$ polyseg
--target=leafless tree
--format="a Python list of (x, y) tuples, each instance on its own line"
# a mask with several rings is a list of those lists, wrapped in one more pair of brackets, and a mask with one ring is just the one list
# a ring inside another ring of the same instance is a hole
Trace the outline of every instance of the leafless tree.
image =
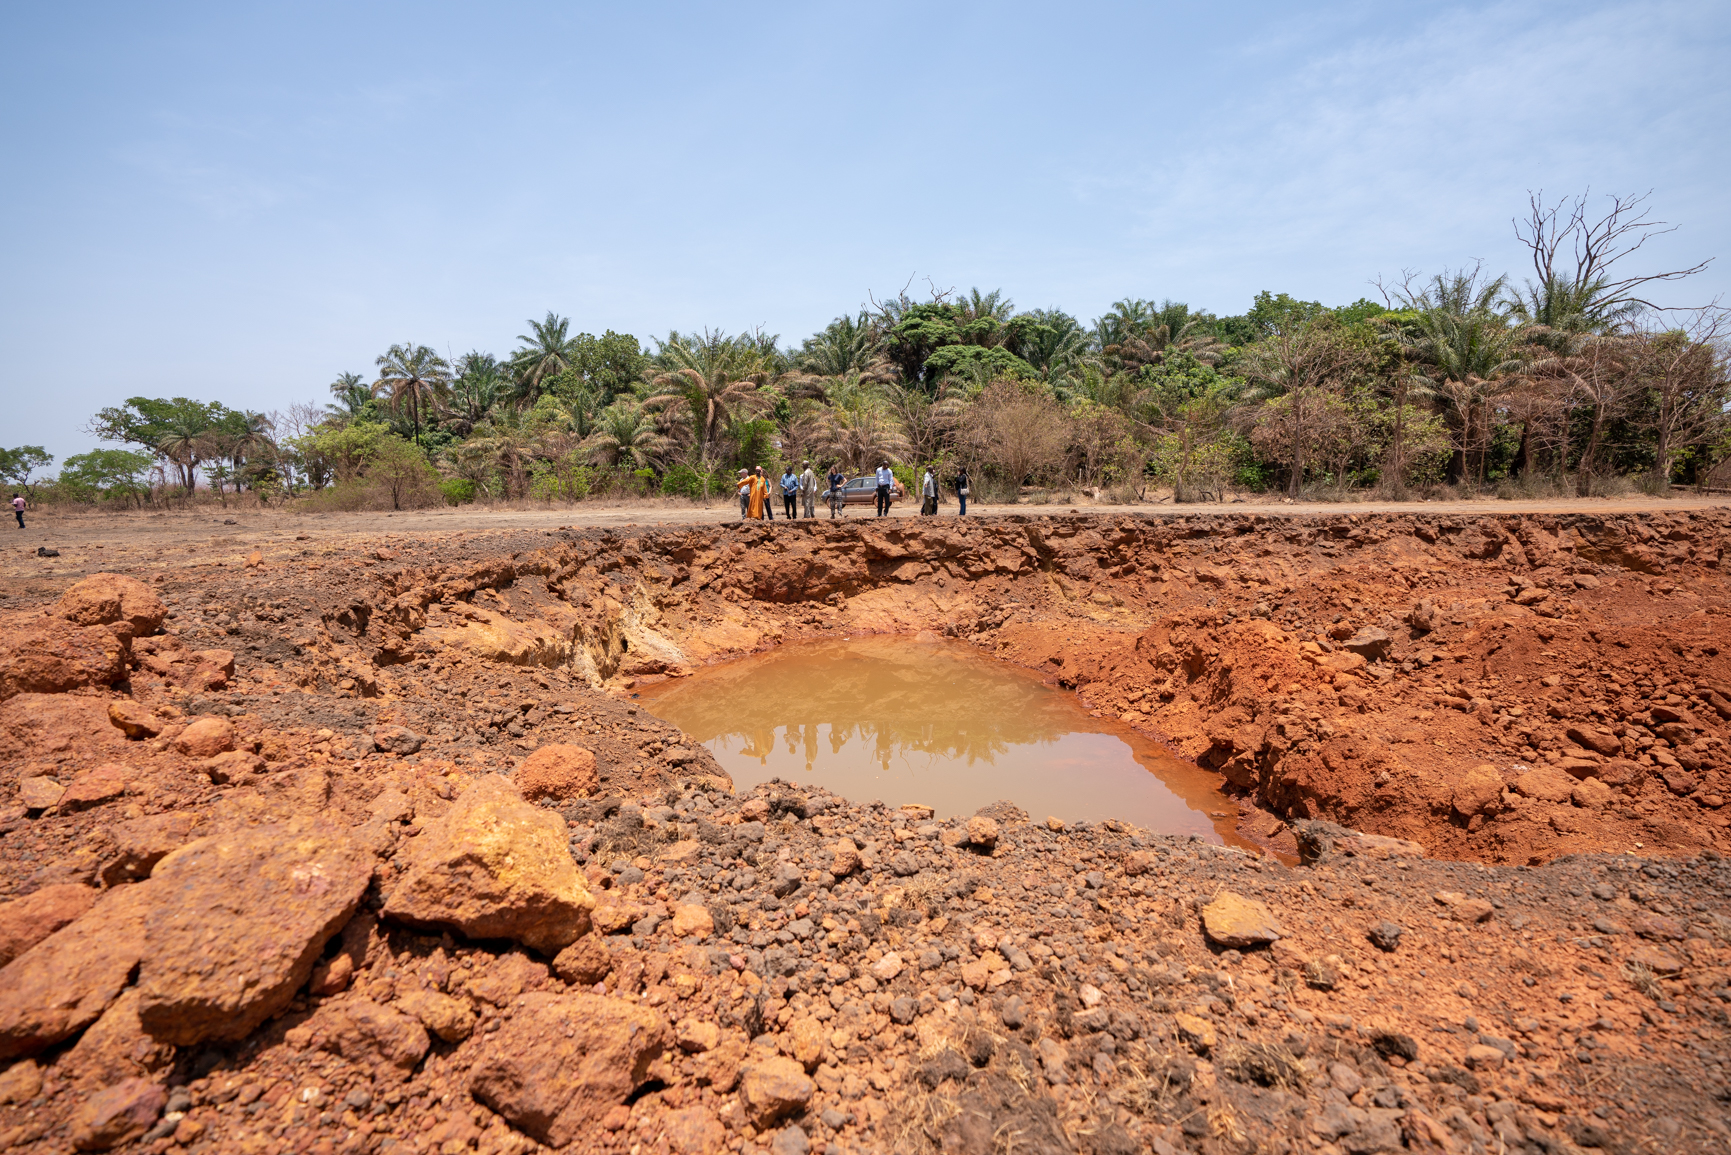
[(1632, 276), (1617, 276), (1612, 268), (1656, 237), (1676, 231), (1677, 226), (1653, 219), (1645, 202), (1651, 193), (1639, 196), (1611, 195), (1611, 207), (1601, 216), (1593, 218), (1588, 207), (1588, 193), (1547, 206), (1542, 190), (1529, 194), (1529, 216), (1512, 222), (1517, 238), (1529, 249), (1537, 282), (1528, 282), (1526, 298), (1509, 302), (1529, 321), (1548, 326), (1563, 326), (1572, 317), (1585, 317), (1592, 328), (1601, 330), (1628, 323), (1643, 310), (1663, 309), (1645, 294), (1649, 285), (1680, 280), (1705, 270), (1712, 258), (1686, 268)]

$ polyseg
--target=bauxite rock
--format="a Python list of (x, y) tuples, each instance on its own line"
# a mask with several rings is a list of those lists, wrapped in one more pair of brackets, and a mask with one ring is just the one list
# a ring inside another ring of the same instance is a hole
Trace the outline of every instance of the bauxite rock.
[(138, 979), (141, 1021), (158, 1037), (184, 1046), (210, 1039), (239, 1039), (288, 1005), (296, 990), (306, 982), (327, 940), (347, 923), (371, 881), (374, 863), (371, 853), (336, 827), (264, 825), (205, 837), (181, 847), (156, 865), (149, 882), (157, 897), (146, 916), (144, 959)]
[(550, 744), (537, 749), (519, 767), (513, 779), (524, 799), (532, 800), (550, 798), (565, 800), (592, 795), (599, 790), (599, 779), (594, 754), (585, 748), (568, 744)]
[(1229, 892), (1222, 892), (1202, 910), (1204, 931), (1209, 939), (1219, 945), (1231, 948), (1243, 948), (1265, 944), (1282, 937), (1283, 932), (1270, 910), (1264, 903)]
[(486, 1035), (470, 1073), (470, 1093), (518, 1129), (555, 1148), (593, 1131), (612, 1107), (621, 1106), (648, 1078), (649, 1067), (671, 1042), (669, 1026), (657, 1012), (624, 1000), (588, 994), (564, 995), (532, 993), (521, 996), (499, 1031)]
[(558, 815), (524, 802), (510, 781), (495, 775), (481, 778), (462, 793), (449, 811), (414, 840), (407, 854), (407, 870), (385, 898), (384, 916), (414, 925), (448, 927), (473, 939), (512, 939), (552, 956), (588, 930), (594, 901), (568, 850), (565, 821)]
[(165, 605), (149, 587), (139, 580), (120, 574), (102, 573), (90, 576), (68, 588), (53, 608), (54, 614), (81, 626), (109, 625), (120, 635), (128, 639), (155, 633), (161, 627), (167, 612)]

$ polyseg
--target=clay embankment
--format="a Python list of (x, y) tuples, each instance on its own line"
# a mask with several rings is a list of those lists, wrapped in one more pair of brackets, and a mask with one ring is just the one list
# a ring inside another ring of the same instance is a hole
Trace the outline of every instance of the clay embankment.
[[(1, 837), (0, 1142), (24, 1149), (273, 1150), (907, 1150), (1162, 1151), (1702, 1149), (1727, 1133), (1707, 1085), (1722, 1077), (1728, 927), (1716, 813), (1723, 754), (1722, 517), (1338, 520), (1267, 525), (1246, 519), (1003, 519), (988, 523), (566, 534), (259, 557), (246, 569), (164, 568), (150, 585), (102, 577), (6, 622), (0, 664), (9, 808)], [(953, 822), (770, 786), (742, 799), (680, 735), (603, 690), (806, 634), (937, 629), (1038, 667), (1220, 768), (1262, 836), (1302, 835), (1317, 864), (1299, 869), (1104, 824), (1055, 832), (1007, 807)], [(1435, 856), (1525, 860), (1634, 844), (1688, 861), (1575, 856), (1535, 870), (1452, 864)], [(1425, 846), (1335, 835), (1305, 813), (1414, 838)]]

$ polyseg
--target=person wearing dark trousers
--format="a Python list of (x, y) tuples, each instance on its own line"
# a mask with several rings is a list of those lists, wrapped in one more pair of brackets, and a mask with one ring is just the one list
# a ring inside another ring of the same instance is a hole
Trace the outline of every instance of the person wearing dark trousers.
[(779, 481), (784, 505), (784, 516), (791, 521), (797, 518), (797, 499), (800, 483), (792, 468), (791, 464), (784, 466), (784, 473)]
[(14, 511), (18, 526), (21, 530), (25, 528), (24, 514), (26, 507), (26, 501), (22, 495), (14, 493), (11, 500), (11, 504)]
[(840, 471), (839, 462), (831, 465), (827, 478), (829, 489), (829, 496), (832, 520), (845, 515), (845, 498), (846, 476)]
[(774, 521), (773, 499), (771, 495), (770, 485), (772, 476), (761, 465), (754, 467), (754, 476), (758, 478), (763, 488), (764, 496), (762, 512), (763, 520)]
[(876, 471), (876, 515), (880, 517), (887, 516), (890, 511), (892, 486), (894, 482), (893, 474), (886, 462), (882, 462)]
[(921, 484), (922, 502), (921, 515), (935, 515), (938, 507), (938, 487), (931, 466), (926, 466)]
[(969, 491), (969, 479), (967, 470), (965, 466), (959, 470), (954, 482), (959, 502), (959, 516), (966, 516)]

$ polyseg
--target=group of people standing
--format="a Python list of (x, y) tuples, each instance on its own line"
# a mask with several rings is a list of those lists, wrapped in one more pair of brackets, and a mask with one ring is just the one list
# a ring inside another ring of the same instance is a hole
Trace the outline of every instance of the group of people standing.
[[(814, 518), (820, 483), (808, 460), (798, 475), (789, 464), (776, 484), (781, 496), (785, 519)], [(737, 483), (741, 519), (746, 520), (774, 520), (774, 503), (770, 477), (762, 466), (739, 470)], [(838, 463), (831, 466), (824, 481), (828, 486), (820, 492), (828, 503), (832, 519), (844, 515), (847, 480)], [(895, 480), (887, 462), (881, 462), (875, 473), (875, 511), (880, 518), (889, 514)], [(932, 466), (926, 466), (921, 484), (921, 515), (935, 515), (941, 500), (941, 491)], [(958, 498), (960, 515), (966, 515), (970, 479), (964, 465), (951, 483)]]

